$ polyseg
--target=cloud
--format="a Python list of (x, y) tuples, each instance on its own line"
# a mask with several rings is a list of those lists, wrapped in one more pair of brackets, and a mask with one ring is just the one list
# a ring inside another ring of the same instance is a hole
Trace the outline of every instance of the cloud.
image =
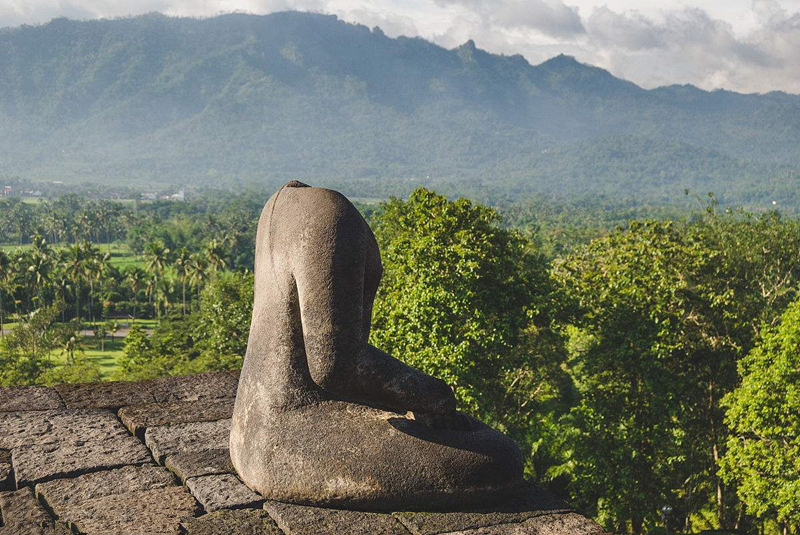
[(530, 30), (555, 38), (571, 37), (581, 34), (585, 31), (580, 17), (576, 9), (566, 5), (560, 0), (498, 0), (491, 2), (476, 0), (434, 0), (440, 6), (459, 6), (477, 15), (488, 27), (504, 30)]
[(495, 53), (522, 54), (534, 65), (559, 53), (567, 53), (646, 87), (676, 83), (691, 83), (706, 89), (723, 88), (746, 92), (764, 92), (777, 89), (800, 94), (800, 11), (785, 8), (790, 0), (753, 0), (748, 8), (741, 4), (724, 9), (714, 0), (662, 0), (660, 9), (643, 9), (641, 2), (615, 0), (613, 8), (603, 4), (602, 0), (0, 0), (0, 26), (47, 22), (58, 15), (81, 19), (130, 15), (159, 11), (172, 15), (207, 16), (233, 11), (265, 13), (289, 9), (333, 13), (348, 21), (379, 27), (390, 36), (420, 36), (450, 48), (472, 39), (482, 48)]

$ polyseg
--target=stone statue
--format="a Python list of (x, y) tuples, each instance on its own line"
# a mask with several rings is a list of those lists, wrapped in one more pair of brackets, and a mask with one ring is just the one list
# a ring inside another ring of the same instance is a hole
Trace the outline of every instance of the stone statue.
[(255, 267), (255, 299), (249, 340), (235, 405), (230, 442), (231, 459), (243, 482), (266, 497), (279, 501), (378, 510), (405, 508), (443, 508), (484, 502), (517, 486), (522, 480), (522, 456), (513, 441), (479, 421), (456, 411), (454, 395), (448, 385), (407, 365), (368, 344), (372, 307), (383, 268), (375, 237), (357, 209), (340, 193), (292, 181), (283, 186), (266, 204), (258, 225)]

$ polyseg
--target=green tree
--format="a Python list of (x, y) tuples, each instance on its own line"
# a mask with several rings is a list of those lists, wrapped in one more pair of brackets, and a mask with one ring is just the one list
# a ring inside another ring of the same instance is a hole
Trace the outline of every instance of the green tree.
[(741, 385), (725, 397), (726, 417), (733, 433), (728, 440), (728, 450), (721, 463), (721, 473), (731, 483), (738, 483), (738, 494), (746, 505), (749, 513), (758, 517), (773, 517), (785, 526), (788, 533), (800, 533), (800, 402), (800, 299), (796, 299), (786, 310), (777, 326), (766, 328), (759, 343), (739, 364)]
[(186, 315), (186, 290), (187, 282), (191, 268), (191, 255), (186, 247), (182, 247), (178, 252), (175, 259), (176, 275), (181, 284), (182, 300), (182, 314)]
[(3, 326), (5, 321), (4, 312), (4, 292), (5, 288), (12, 276), (12, 263), (10, 257), (0, 249), (0, 339), (4, 336)]
[(146, 268), (152, 277), (151, 284), (148, 284), (147, 289), (151, 304), (154, 300), (158, 318), (161, 319), (161, 308), (160, 304), (164, 301), (164, 292), (166, 288), (164, 281), (166, 268), (171, 257), (171, 253), (170, 249), (166, 247), (162, 241), (157, 240), (147, 244), (144, 256)]
[[(546, 262), (528, 249), (529, 244), (515, 232), (502, 228), (498, 214), (491, 209), (462, 198), (452, 202), (434, 192), (421, 188), (413, 192), (407, 202), (393, 198), (384, 205), (382, 214), (376, 219), (375, 232), (383, 258), (383, 277), (375, 304), (371, 343), (414, 366), (443, 379), (454, 387), (461, 408), (486, 419), (513, 434), (533, 456), (533, 435), (542, 418), (540, 412), (544, 403), (558, 395), (552, 378), (560, 373), (560, 338), (550, 329), (557, 303)], [(529, 471), (536, 471), (529, 461)]]
[(710, 257), (700, 245), (689, 240), (675, 223), (633, 222), (628, 232), (617, 232), (595, 241), (559, 265), (556, 273), (579, 308), (575, 323), (584, 342), (570, 362), (570, 370), (582, 396), (570, 419), (576, 468), (573, 489), (613, 532), (642, 533), (645, 526), (658, 523), (660, 508), (666, 504), (678, 505), (682, 480), (696, 468), (687, 457), (685, 429), (687, 414), (699, 400), (690, 380), (684, 372), (696, 352), (709, 350), (700, 327), (707, 322), (702, 276)]
[(198, 316), (197, 344), (203, 353), (191, 363), (191, 370), (195, 372), (209, 370), (232, 369), (241, 368), (242, 363), (247, 347), (253, 302), (253, 289), (254, 279), (252, 273), (224, 272), (215, 278), (203, 291), (203, 300)]
[(9, 335), (0, 340), (0, 385), (6, 386), (15, 385), (29, 385), (41, 382), (41, 375), (54, 366), (49, 355), (55, 350), (61, 347), (66, 333), (64, 329), (59, 327), (56, 322), (63, 303), (56, 304), (38, 309), (27, 315), (21, 317), (18, 325), (14, 327)]

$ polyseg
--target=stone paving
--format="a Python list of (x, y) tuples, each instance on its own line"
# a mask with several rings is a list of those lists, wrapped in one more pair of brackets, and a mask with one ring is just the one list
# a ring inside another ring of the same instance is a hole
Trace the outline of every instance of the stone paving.
[(488, 509), (451, 512), (403, 512), (381, 513), (337, 510), (275, 502), (264, 499), (240, 482), (229, 461), (228, 436), (239, 373), (215, 372), (192, 376), (168, 378), (142, 382), (0, 388), (0, 535), (55, 534), (167, 534), (320, 535), (337, 534), (368, 535), (603, 535), (599, 525), (573, 511), (569, 506), (544, 490), (529, 486), (499, 505)]

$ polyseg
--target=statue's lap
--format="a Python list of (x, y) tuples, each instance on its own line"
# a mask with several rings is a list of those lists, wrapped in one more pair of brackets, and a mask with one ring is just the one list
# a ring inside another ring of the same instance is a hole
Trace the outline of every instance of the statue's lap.
[(247, 455), (238, 460), (246, 464), (252, 463), (258, 470), (241, 470), (239, 474), (254, 474), (258, 480), (246, 479), (245, 483), (268, 498), (283, 501), (321, 505), (344, 505), (368, 509), (390, 509), (397, 506), (424, 508), (466, 504), (473, 499), (483, 502), (510, 489), (508, 482), (519, 482), (523, 463), (519, 451), (509, 438), (476, 420), (471, 431), (462, 431), (433, 429), (402, 415), (344, 401), (328, 401), (294, 409), (272, 410), (264, 413), (260, 425), (249, 427), (255, 432), (243, 438)]

